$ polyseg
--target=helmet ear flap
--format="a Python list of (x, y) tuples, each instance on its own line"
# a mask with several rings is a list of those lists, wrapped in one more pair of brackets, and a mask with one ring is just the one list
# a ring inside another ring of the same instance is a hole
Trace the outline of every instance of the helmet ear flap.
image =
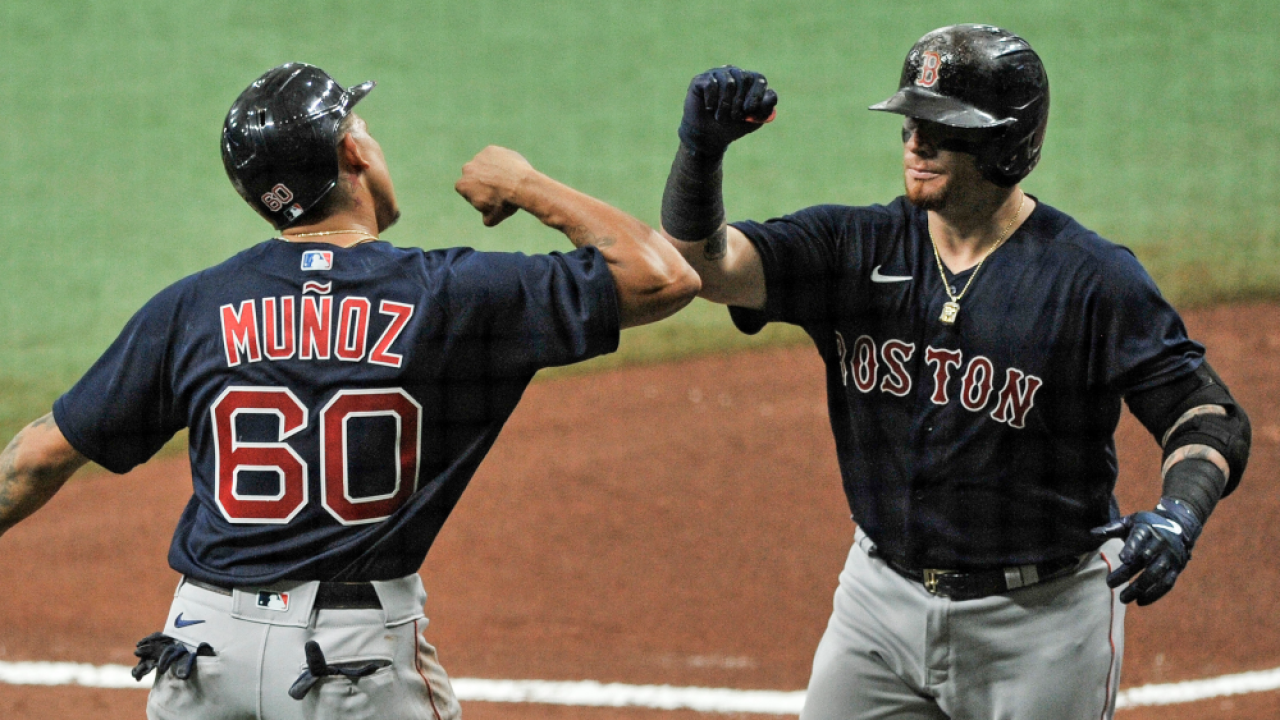
[(979, 168), (985, 178), (1002, 187), (1010, 187), (1029, 175), (1039, 162), (1047, 121), (1047, 117), (1033, 132), (1013, 136), (1017, 140), (1011, 145), (998, 141), (993, 143), (979, 158)]
[(1012, 187), (1021, 178), (1010, 171), (1017, 166), (1017, 158), (1015, 154), (998, 155), (988, 150), (977, 155), (977, 169), (985, 179), (1001, 187)]

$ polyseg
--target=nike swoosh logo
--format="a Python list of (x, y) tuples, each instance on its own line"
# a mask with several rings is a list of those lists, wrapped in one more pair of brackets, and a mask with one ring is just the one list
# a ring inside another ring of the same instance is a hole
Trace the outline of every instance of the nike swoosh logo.
[(204, 620), (184, 620), (183, 613), (180, 613), (174, 621), (175, 628), (183, 628), (204, 623)]
[(879, 283), (892, 283), (903, 282), (912, 280), (912, 276), (898, 276), (884, 275), (879, 272), (882, 266), (878, 265), (873, 269), (870, 278), (872, 282)]
[(1159, 523), (1152, 523), (1152, 526), (1158, 528), (1170, 531), (1176, 534), (1182, 535), (1182, 529), (1179, 524), (1171, 520), (1165, 520), (1165, 524)]

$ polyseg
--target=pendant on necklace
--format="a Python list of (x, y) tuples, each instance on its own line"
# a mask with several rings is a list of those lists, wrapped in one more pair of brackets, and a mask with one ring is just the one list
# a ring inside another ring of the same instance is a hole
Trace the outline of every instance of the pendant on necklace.
[(960, 308), (959, 304), (954, 301), (944, 303), (942, 312), (939, 319), (942, 323), (949, 326), (954, 324)]

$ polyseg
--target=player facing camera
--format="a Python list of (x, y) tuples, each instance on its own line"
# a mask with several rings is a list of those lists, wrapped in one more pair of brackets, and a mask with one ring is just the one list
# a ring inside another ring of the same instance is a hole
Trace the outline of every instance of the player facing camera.
[[(662, 197), (662, 229), (702, 278), (702, 297), (727, 305), (734, 325), (751, 335), (773, 321), (797, 325), (811, 338), (826, 367), (828, 409), (845, 494), (856, 528), (827, 629), (816, 651), (801, 720), (851, 720), (886, 717), (1022, 717), (1050, 720), (1113, 716), (1120, 673), (1126, 605), (1155, 603), (1172, 589), (1211, 511), (1239, 483), (1249, 452), (1249, 421), (1134, 255), (1023, 190), (1020, 183), (1039, 163), (1049, 112), (1049, 78), (1027, 40), (989, 25), (955, 25), (928, 32), (907, 53), (896, 93), (869, 109), (902, 115), (904, 195), (880, 206), (815, 205), (771, 220), (725, 223), (722, 158), (732, 143), (761, 128), (748, 118), (770, 115), (780, 99), (761, 73), (729, 66), (696, 75), (688, 88), (678, 134), (681, 141)], [(1113, 514), (1117, 468), (1112, 441), (1124, 402), (1164, 449), (1161, 497), (1150, 512)]]

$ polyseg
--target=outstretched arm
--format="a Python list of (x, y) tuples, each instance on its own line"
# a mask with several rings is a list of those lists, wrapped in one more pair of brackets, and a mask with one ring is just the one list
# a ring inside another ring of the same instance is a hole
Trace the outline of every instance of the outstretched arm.
[(50, 413), (34, 421), (16, 435), (0, 456), (0, 535), (43, 506), (62, 486), (71, 475), (89, 461), (68, 443)]
[(564, 233), (576, 247), (595, 246), (605, 259), (617, 285), (622, 327), (631, 327), (656, 321), (671, 315), (692, 301), (700, 287), (698, 276), (684, 259), (651, 227), (630, 215), (599, 200), (560, 183), (537, 171), (520, 154), (505, 148), (490, 145), (464, 166), (462, 178), (456, 184), (456, 190), (482, 213), (485, 226), (494, 226), (523, 208), (543, 223)]
[(679, 135), (681, 141), (665, 187), (662, 205), (663, 234), (696, 270), (702, 281), (701, 297), (716, 302), (757, 309), (765, 304), (765, 279), (760, 257), (745, 235), (726, 224), (722, 195), (722, 161), (729, 144), (774, 119), (777, 97), (762, 74), (727, 66), (707, 71), (693, 78), (687, 92)]

